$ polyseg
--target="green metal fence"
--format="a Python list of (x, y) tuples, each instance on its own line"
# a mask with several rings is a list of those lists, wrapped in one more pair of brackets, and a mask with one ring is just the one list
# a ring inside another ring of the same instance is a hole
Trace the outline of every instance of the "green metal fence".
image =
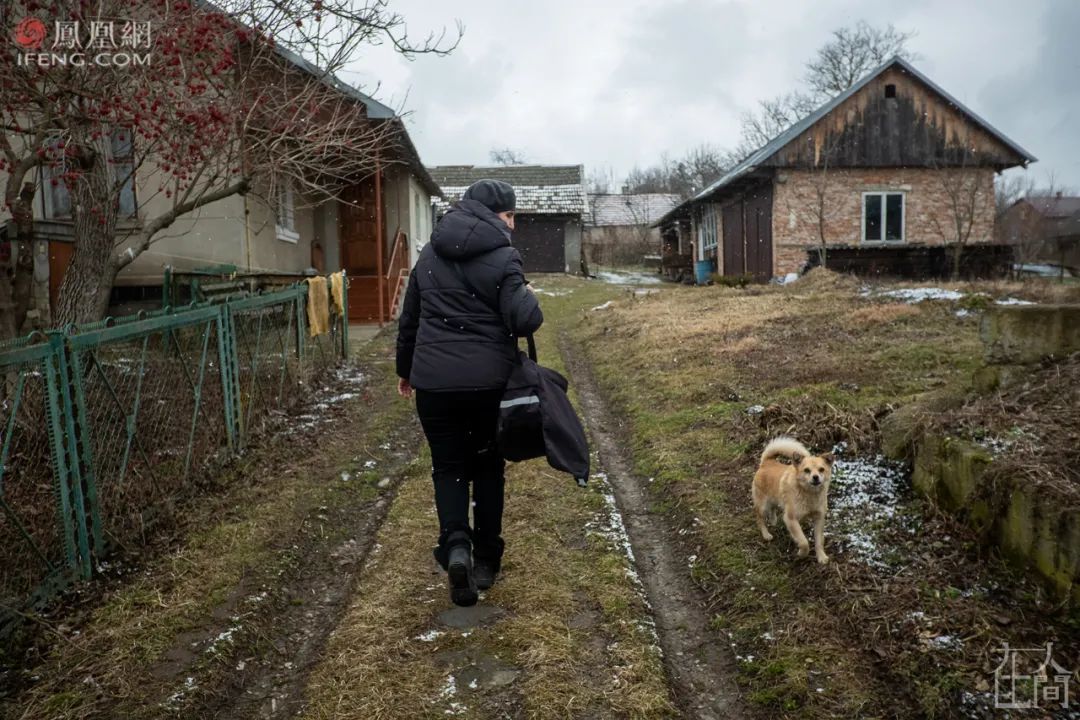
[(0, 346), (0, 603), (0, 632), (21, 609), (50, 597), (73, 580), (89, 578), (112, 549), (141, 546), (149, 529), (194, 490), (215, 464), (226, 460), (274, 418), (284, 418), (289, 407), (301, 399), (311, 379), (347, 355), (347, 314), (331, 313), (330, 333), (308, 338), (306, 284), (268, 294), (103, 322), (61, 332), (38, 333)]

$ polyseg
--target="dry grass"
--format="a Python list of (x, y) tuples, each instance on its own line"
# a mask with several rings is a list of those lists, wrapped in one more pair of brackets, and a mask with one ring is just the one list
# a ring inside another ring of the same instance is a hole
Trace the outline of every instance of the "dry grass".
[[(440, 626), (436, 615), (450, 607), (443, 574), (436, 567), (430, 553), (437, 530), (428, 467), (421, 462), (402, 487), (379, 537), (380, 551), (361, 576), (359, 592), (328, 647), (325, 660), (312, 674), (307, 717), (315, 719), (460, 717), (597, 718), (664, 718), (673, 713), (659, 653), (646, 622), (648, 612), (627, 575), (627, 560), (609, 540), (584, 528), (606, 510), (598, 488), (580, 490), (568, 476), (550, 470), (540, 460), (509, 466), (503, 538), (507, 541), (503, 573), (495, 587), (480, 602), (506, 611), (495, 623), (464, 632)], [(495, 658), (520, 672), (513, 684), (497, 691), (472, 690), (457, 683), (454, 695), (446, 692), (450, 676), (470, 662), (464, 658)], [(538, 339), (544, 364), (561, 369), (553, 338), (547, 330)], [(443, 632), (428, 643), (418, 638), (433, 631)]]
[[(851, 453), (872, 454), (878, 446), (877, 419), (929, 389), (963, 391), (982, 354), (977, 335), (979, 310), (994, 298), (1061, 299), (1071, 292), (1039, 285), (908, 283), (897, 286), (942, 286), (991, 295), (902, 305), (855, 279), (817, 270), (790, 286), (746, 289), (664, 287), (660, 293), (636, 298), (602, 286), (566, 281), (575, 294), (544, 302), (548, 319), (561, 318), (592, 363), (602, 389), (624, 418), (638, 473), (654, 479), (655, 500), (685, 537), (686, 553), (699, 557), (692, 574), (712, 595), (716, 629), (728, 636), (741, 657), (739, 681), (763, 717), (955, 717), (961, 689), (979, 696), (992, 674), (1000, 642), (1039, 644), (1052, 636), (1063, 642), (1071, 630), (1037, 587), (981, 553), (972, 532), (911, 498), (901, 501), (895, 520), (875, 530), (889, 562), (886, 572), (860, 562), (828, 534), (833, 562), (827, 566), (793, 560), (790, 541), (763, 543), (751, 522), (748, 489), (756, 457), (768, 437), (788, 432), (821, 451), (843, 440)], [(961, 637), (959, 648), (938, 650), (927, 645), (927, 637)], [(610, 310), (588, 311), (614, 295), (617, 301)]]
[[(72, 720), (85, 718), (158, 717), (167, 713), (164, 702), (176, 713), (218, 691), (239, 656), (261, 640), (286, 581), (300, 570), (299, 547), (312, 552), (317, 545), (336, 542), (340, 533), (353, 531), (352, 523), (345, 527), (314, 527), (307, 521), (328, 507), (360, 511), (376, 494), (377, 478), (358, 470), (363, 460), (375, 456), (382, 441), (399, 435), (393, 413), (371, 413), (370, 403), (358, 401), (332, 409), (333, 420), (323, 427), (339, 429), (334, 436), (275, 436), (260, 448), (252, 448), (228, 477), (217, 477), (219, 496), (209, 493), (180, 513), (186, 520), (175, 538), (162, 538), (149, 560), (130, 559), (119, 564), (120, 573), (112, 582), (100, 581), (86, 590), (89, 600), (83, 607), (58, 609), (57, 633), (52, 642), (41, 646), (42, 658), (24, 657), (21, 673), (38, 678), (26, 690), (0, 706), (0, 717), (24, 720)], [(210, 653), (205, 641), (234, 626), (236, 630)], [(168, 697), (181, 690), (188, 675), (198, 680), (169, 704)], [(351, 471), (355, 479), (347, 483), (339, 477), (343, 470)]]

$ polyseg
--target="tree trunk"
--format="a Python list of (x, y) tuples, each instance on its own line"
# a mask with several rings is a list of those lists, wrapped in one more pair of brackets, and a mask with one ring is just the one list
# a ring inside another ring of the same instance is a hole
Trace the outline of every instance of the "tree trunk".
[(82, 151), (79, 177), (71, 184), (72, 212), (75, 246), (71, 262), (61, 283), (54, 324), (61, 326), (71, 323), (82, 324), (102, 319), (107, 312), (111, 291), (118, 269), (114, 248), (117, 208), (110, 170), (103, 155), (91, 148)]
[(962, 244), (958, 242), (955, 246), (953, 251), (952, 274), (952, 280), (957, 281), (960, 279), (960, 273), (961, 257), (963, 248)]

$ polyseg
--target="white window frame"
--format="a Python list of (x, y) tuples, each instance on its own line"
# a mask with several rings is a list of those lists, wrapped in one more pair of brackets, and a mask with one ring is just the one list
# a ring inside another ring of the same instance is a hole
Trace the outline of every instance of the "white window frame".
[[(864, 191), (861, 195), (861, 220), (859, 241), (861, 245), (892, 245), (906, 242), (906, 192), (898, 190), (880, 190), (876, 191)], [(886, 233), (887, 195), (899, 195), (901, 199), (901, 220), (900, 227), (901, 231), (899, 239), (889, 240), (885, 238)], [(866, 239), (866, 225), (867, 221), (866, 200), (867, 196), (879, 196), (881, 200), (881, 230), (879, 239), (874, 240)]]
[(700, 246), (703, 254), (706, 251), (718, 248), (718, 227), (716, 210), (712, 204), (704, 206), (699, 220), (698, 233), (699, 246)]
[(277, 239), (286, 242), (297, 244), (300, 236), (295, 227), (295, 195), (291, 181), (286, 180), (278, 188), (275, 201), (275, 226)]

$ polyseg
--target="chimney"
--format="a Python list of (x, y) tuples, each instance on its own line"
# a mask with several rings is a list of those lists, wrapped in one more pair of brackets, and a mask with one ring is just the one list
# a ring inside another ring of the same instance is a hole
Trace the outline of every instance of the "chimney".
[(623, 184), (621, 188), (621, 194), (629, 194), (630, 187), (629, 184)]
[(1063, 194), (1063, 191), (1060, 191), (1060, 190), (1056, 192), (1056, 198), (1062, 198)]

